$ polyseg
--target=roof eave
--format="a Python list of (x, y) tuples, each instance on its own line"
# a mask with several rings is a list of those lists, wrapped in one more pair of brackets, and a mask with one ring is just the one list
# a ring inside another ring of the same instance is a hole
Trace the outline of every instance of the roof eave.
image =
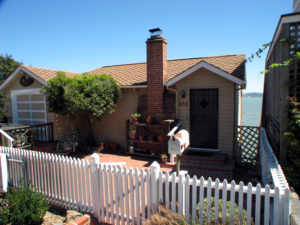
[(38, 76), (27, 69), (21, 65), (0, 85), (0, 91), (4, 89), (3, 88), (17, 75), (20, 71), (22, 71), (26, 73), (30, 76), (36, 80), (37, 80), (44, 85), (47, 86), (47, 82)]
[(281, 15), (281, 16), (278, 23), (274, 34), (273, 37), (269, 50), (267, 54), (266, 60), (265, 62), (267, 63), (273, 50), (275, 44), (279, 36), (283, 24), (290, 23), (299, 22), (300, 20), (300, 12), (296, 13), (286, 14)]
[(122, 89), (123, 88), (147, 88), (147, 85), (120, 85)]
[(181, 80), (186, 77), (198, 70), (202, 68), (204, 68), (222, 77), (239, 85), (243, 85), (246, 82), (224, 71), (219, 68), (212, 65), (204, 61), (202, 61), (182, 73), (171, 79), (165, 83), (165, 86), (169, 87), (173, 85)]

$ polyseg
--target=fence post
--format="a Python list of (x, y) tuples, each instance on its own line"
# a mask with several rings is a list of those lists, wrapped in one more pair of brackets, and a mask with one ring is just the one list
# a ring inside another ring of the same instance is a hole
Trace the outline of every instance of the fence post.
[[(6, 154), (2, 153), (0, 153), (0, 187), (2, 191), (7, 192), (8, 184), (8, 171), (7, 162), (7, 158)], [(1, 187), (2, 185), (2, 189)]]
[(100, 213), (99, 204), (98, 199), (99, 201), (99, 192), (102, 190), (99, 190), (98, 173), (97, 164), (99, 164), (100, 160), (99, 156), (97, 153), (93, 153), (91, 157), (91, 164), (90, 172), (92, 191), (91, 195), (93, 200), (93, 214), (97, 216), (98, 220), (100, 219), (99, 214)]
[(151, 165), (150, 167), (151, 171), (151, 187), (150, 185), (151, 191), (150, 189), (151, 196), (152, 202), (151, 200), (152, 206), (151, 204), (152, 212), (156, 209), (158, 205), (158, 180), (159, 176), (160, 166), (155, 160)]

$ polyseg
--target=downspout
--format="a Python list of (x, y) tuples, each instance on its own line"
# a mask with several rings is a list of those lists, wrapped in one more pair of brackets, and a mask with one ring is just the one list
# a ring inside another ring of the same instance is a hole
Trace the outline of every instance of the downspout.
[(238, 140), (238, 126), (240, 126), (242, 122), (242, 96), (240, 95), (240, 91), (244, 89), (244, 85), (239, 85), (235, 84), (234, 103), (234, 141), (235, 145), (233, 151), (233, 157), (238, 157), (238, 153), (236, 144)]

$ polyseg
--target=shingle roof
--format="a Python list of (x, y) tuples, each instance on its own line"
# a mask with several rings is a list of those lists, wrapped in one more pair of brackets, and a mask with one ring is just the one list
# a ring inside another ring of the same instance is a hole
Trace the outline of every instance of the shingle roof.
[[(47, 81), (52, 78), (56, 76), (57, 76), (57, 74), (58, 70), (47, 69), (43, 68), (39, 68), (31, 66), (21, 65), (21, 67), (22, 67), (33, 73), (37, 76), (46, 81)], [(72, 76), (79, 73), (68, 72), (64, 72), (66, 73), (66, 76)]]
[[(168, 72), (167, 76), (169, 80), (179, 75), (185, 71), (199, 63), (199, 62), (204, 61), (234, 76), (242, 80), (246, 79), (245, 78), (245, 68), (244, 64), (245, 60), (245, 55), (239, 54), (241, 55), (230, 55), (210, 57), (194, 58), (184, 59), (168, 60)], [(92, 74), (111, 74), (117, 81), (119, 85), (124, 86), (147, 85), (146, 63), (136, 63), (134, 64), (116, 65), (110, 66), (106, 66), (93, 70), (88, 73)], [(57, 75), (57, 70), (39, 68), (31, 66), (22, 65), (20, 66), (24, 68), (33, 73), (42, 79), (47, 81)], [(66, 72), (66, 76), (73, 76), (79, 73)]]
[[(242, 80), (246, 79), (245, 78), (245, 64), (244, 66), (245, 59), (245, 55), (241, 54), (237, 55), (230, 55), (210, 57), (194, 58), (186, 59), (168, 60), (168, 71), (167, 76), (169, 80), (177, 76), (202, 61), (204, 61), (234, 76)], [(93, 70), (88, 73), (93, 74), (100, 74), (104, 73), (113, 75), (113, 76), (117, 81), (119, 85), (123, 86), (142, 85), (146, 85), (147, 81), (146, 67), (146, 63), (137, 63), (135, 64), (128, 64), (122, 65), (106, 66)]]

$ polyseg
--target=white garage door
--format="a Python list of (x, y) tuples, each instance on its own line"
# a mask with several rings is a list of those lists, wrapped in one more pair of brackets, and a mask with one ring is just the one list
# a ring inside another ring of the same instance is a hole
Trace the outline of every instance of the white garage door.
[(30, 89), (28, 90), (15, 90), (11, 92), (12, 98), (13, 122), (15, 123), (27, 125), (32, 125), (44, 123), (46, 122), (46, 114), (45, 99), (44, 95), (40, 93), (40, 89)]

